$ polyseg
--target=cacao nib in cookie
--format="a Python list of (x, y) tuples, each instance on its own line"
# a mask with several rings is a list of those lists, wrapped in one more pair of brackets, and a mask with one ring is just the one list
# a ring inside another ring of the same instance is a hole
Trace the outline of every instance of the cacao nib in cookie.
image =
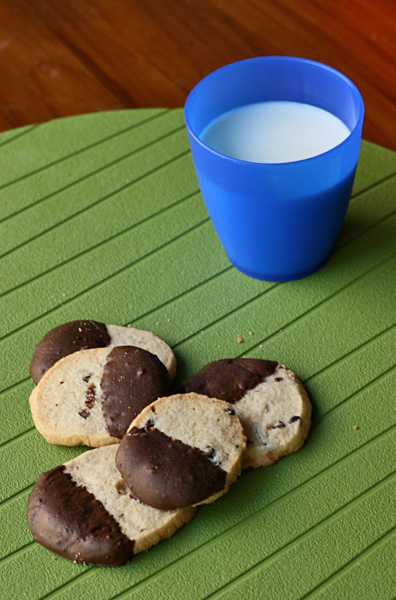
[(102, 398), (103, 402), (102, 408), (107, 430), (112, 437), (122, 438), (134, 418), (149, 404), (158, 398), (169, 394), (170, 382), (168, 371), (158, 357), (141, 348), (130, 346), (120, 346), (112, 349), (107, 358), (103, 371), (101, 382)]
[(299, 416), (294, 416), (290, 418), (289, 423), (290, 424), (291, 424), (299, 420), (301, 420), (301, 417)]
[(77, 485), (62, 465), (42, 474), (39, 478), (29, 497), (27, 513), (29, 527), (33, 535), (33, 539), (51, 551), (78, 563), (88, 563), (103, 566), (119, 566), (130, 560), (133, 553), (134, 542), (122, 533), (119, 524), (97, 499), (84, 487)]
[(194, 505), (223, 490), (227, 473), (209, 459), (214, 457), (213, 447), (209, 454), (176, 440), (150, 426), (146, 429), (133, 428), (123, 439), (116, 457), (116, 465), (128, 484), (133, 494), (143, 502), (158, 509), (167, 510)]
[(231, 403), (235, 403), (243, 397), (248, 390), (252, 389), (265, 378), (273, 374), (278, 364), (274, 361), (255, 359), (237, 359), (223, 359), (209, 363), (198, 372), (180, 384), (177, 389), (177, 393), (185, 393), (192, 392), (218, 398)]
[(54, 365), (60, 359), (70, 354), (80, 350), (99, 347), (107, 347), (110, 343), (111, 339), (105, 324), (90, 320), (79, 320), (60, 325), (49, 331), (36, 346), (33, 355), (30, 365), (30, 374), (33, 381), (37, 384), (48, 369)]
[(95, 389), (89, 387), (86, 392), (86, 398), (85, 403), (88, 409), (94, 408), (93, 407), (95, 403), (96, 397)]

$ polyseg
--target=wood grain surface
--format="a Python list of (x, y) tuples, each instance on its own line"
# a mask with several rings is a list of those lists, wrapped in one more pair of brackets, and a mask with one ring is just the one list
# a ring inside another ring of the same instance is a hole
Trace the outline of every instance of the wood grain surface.
[(300, 56), (324, 62), (344, 72), (359, 87), (365, 102), (366, 113), (363, 136), (367, 139), (396, 151), (396, 0), (276, 0), (76, 0), (4, 0), (0, 4), (0, 130), (46, 121), (53, 118), (98, 111), (138, 107), (181, 107), (189, 91), (206, 74), (227, 63), (254, 56), (275, 54)]

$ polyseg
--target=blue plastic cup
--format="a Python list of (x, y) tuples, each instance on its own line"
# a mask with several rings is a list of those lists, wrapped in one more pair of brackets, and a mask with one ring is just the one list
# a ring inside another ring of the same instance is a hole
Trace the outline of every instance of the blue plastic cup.
[[(184, 114), (195, 169), (202, 195), (215, 230), (232, 265), (249, 276), (269, 281), (286, 281), (304, 277), (316, 271), (328, 260), (345, 216), (352, 188), (360, 147), (364, 108), (360, 93), (353, 83), (341, 73), (326, 65), (301, 58), (281, 57), (261, 57), (240, 61), (216, 70), (197, 84), (187, 98)], [(205, 129), (214, 119), (231, 110), (254, 103), (274, 100), (289, 101), (310, 104), (328, 111), (343, 121), (350, 130), (350, 134), (342, 143), (328, 151), (310, 158), (286, 163), (267, 163), (249, 162), (229, 157), (216, 151), (201, 141), (200, 137)]]

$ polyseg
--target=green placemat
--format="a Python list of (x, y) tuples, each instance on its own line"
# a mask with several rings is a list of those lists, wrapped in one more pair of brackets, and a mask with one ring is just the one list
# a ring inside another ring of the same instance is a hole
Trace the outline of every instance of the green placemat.
[[(70, 600), (231, 598), (282, 600), (302, 598), (390, 599), (395, 597), (396, 449), (396, 154), (364, 141), (348, 215), (330, 261), (321, 271), (305, 279), (281, 284), (256, 281), (231, 268), (210, 224), (195, 178), (181, 110), (156, 109), (123, 111), (74, 117), (0, 134), (0, 398), (1, 530), (0, 599), (58, 598)], [(270, 467), (244, 472), (229, 493), (213, 504), (201, 508), (193, 521), (172, 537), (118, 569), (104, 569), (77, 565), (56, 556), (32, 541), (25, 517), (28, 494), (40, 473), (80, 453), (82, 449), (48, 445), (34, 429), (27, 400), (32, 387), (27, 370), (35, 343), (53, 326), (81, 317), (152, 330), (176, 349), (180, 380), (216, 358), (241, 356), (269, 358), (285, 363), (304, 381), (313, 402), (313, 426), (304, 449)]]

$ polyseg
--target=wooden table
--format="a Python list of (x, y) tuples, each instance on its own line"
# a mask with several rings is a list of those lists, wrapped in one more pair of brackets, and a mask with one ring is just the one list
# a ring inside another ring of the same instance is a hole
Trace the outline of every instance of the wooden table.
[(365, 102), (366, 112), (363, 136), (367, 139), (396, 151), (396, 6), (394, 0), (243, 0), (15, 0), (3, 0), (0, 5), (0, 130), (46, 121), (53, 118), (96, 111), (138, 107), (177, 107), (183, 105), (189, 91), (203, 76), (226, 63), (258, 55), (280, 54), (301, 56), (324, 62), (344, 72), (359, 87)]

